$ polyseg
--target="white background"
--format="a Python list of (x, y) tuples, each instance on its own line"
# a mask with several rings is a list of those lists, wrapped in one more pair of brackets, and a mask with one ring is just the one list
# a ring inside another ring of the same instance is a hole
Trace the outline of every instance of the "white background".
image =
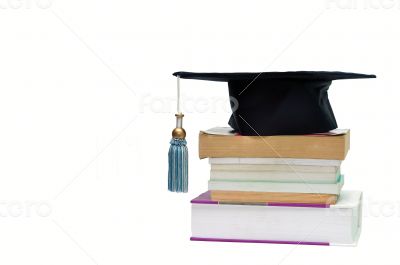
[[(340, 263), (367, 264), (399, 264), (398, 243), (400, 234), (399, 161), (399, 138), (400, 0), (321, 1), (122, 1), (0, 0), (0, 264), (163, 264), (336, 264)], [(330, 90), (330, 98), (340, 128), (351, 128), (351, 150), (343, 166), (346, 177), (345, 189), (363, 189), (365, 198), (363, 229), (358, 248), (352, 248), (281, 245), (190, 242), (190, 200), (207, 189), (208, 162), (197, 157), (197, 138), (199, 130), (226, 124), (229, 117), (227, 85), (222, 83), (182, 80), (185, 120), (190, 158), (190, 182), (188, 194), (167, 193), (167, 154), (171, 132), (175, 124), (175, 80), (171, 74), (178, 70), (193, 71), (254, 71), (333, 70), (377, 74), (377, 80), (351, 80), (334, 82)]]

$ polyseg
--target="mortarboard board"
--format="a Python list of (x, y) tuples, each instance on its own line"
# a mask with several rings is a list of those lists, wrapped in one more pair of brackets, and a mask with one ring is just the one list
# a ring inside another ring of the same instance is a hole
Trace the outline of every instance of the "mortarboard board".
[(259, 135), (263, 136), (274, 135), (294, 135), (326, 132), (338, 127), (329, 101), (327, 92), (333, 80), (348, 79), (375, 78), (375, 75), (369, 75), (353, 73), (314, 71), (300, 71), (296, 72), (271, 72), (249, 73), (208, 73), (176, 72), (172, 75), (185, 79), (228, 82), (229, 96), (235, 100), (231, 100), (232, 114), (228, 124), (241, 135)]

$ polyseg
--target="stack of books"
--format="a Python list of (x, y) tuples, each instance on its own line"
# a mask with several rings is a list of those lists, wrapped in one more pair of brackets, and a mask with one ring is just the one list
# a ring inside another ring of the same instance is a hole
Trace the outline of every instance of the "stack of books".
[(244, 242), (325, 245), (356, 245), (361, 229), (361, 211), (362, 193), (355, 191), (341, 191), (345, 180), (340, 167), (349, 150), (350, 130), (335, 130), (322, 134), (279, 136), (241, 136), (231, 133), (229, 128), (215, 128), (199, 133), (199, 158), (208, 158), (211, 166), (209, 185), (209, 190), (192, 200), (192, 240), (199, 241)]

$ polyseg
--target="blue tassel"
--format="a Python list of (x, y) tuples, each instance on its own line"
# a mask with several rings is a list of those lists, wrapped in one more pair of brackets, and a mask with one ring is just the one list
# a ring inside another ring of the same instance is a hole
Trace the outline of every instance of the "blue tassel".
[(174, 192), (188, 192), (188, 150), (186, 145), (187, 143), (185, 139), (172, 138), (170, 142), (170, 146), (168, 156), (169, 163), (168, 176), (168, 190)]

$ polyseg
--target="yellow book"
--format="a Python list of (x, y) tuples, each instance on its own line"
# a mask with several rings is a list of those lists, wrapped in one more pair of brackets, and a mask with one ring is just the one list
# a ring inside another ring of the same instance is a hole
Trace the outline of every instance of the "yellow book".
[(246, 157), (259, 158), (265, 157), (276, 158), (297, 158), (320, 159), (344, 160), (350, 147), (350, 129), (332, 131), (325, 134), (297, 135), (261, 136), (243, 136), (226, 133), (224, 134), (220, 133), (200, 132), (199, 139), (199, 158), (211, 157), (215, 158), (228, 157), (233, 157), (242, 158)]
[(338, 196), (333, 194), (326, 194), (304, 193), (273, 192), (257, 192), (235, 191), (219, 191), (215, 190), (211, 192), (211, 200), (220, 202), (231, 203), (283, 203), (306, 204), (319, 204), (332, 205), (336, 203)]

